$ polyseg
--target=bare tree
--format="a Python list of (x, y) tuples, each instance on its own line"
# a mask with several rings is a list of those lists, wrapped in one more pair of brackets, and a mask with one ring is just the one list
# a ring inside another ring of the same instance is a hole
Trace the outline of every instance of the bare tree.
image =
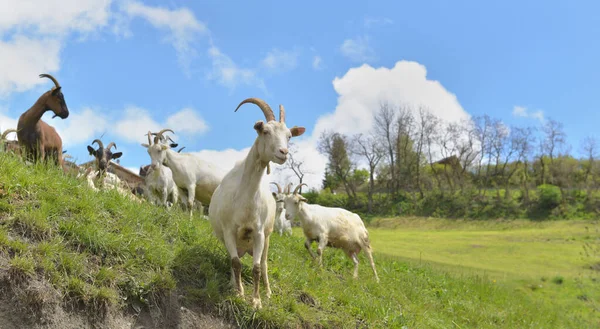
[[(306, 170), (305, 160), (300, 160), (298, 154), (298, 148), (296, 144), (290, 142), (289, 147), (288, 160), (281, 166), (279, 168), (280, 171), (291, 171), (298, 179), (301, 185), (304, 181), (304, 177), (307, 175), (314, 174), (313, 172)], [(302, 188), (301, 186), (298, 193), (302, 193)]]
[(555, 184), (555, 172), (554, 160), (566, 143), (566, 135), (563, 129), (563, 124), (552, 119), (548, 119), (543, 127), (544, 138), (541, 145), (542, 155), (540, 159), (542, 167), (542, 171), (545, 171), (547, 165), (544, 160), (543, 156), (547, 153), (549, 160), (550, 183)]
[(364, 136), (360, 134), (354, 137), (353, 148), (353, 152), (366, 160), (369, 167), (369, 177), (368, 200), (368, 212), (371, 213), (373, 206), (373, 196), (375, 185), (375, 180), (374, 175), (378, 164), (385, 154), (385, 151), (374, 136)]
[[(439, 125), (439, 119), (429, 111), (429, 109), (424, 106), (419, 106), (416, 119), (417, 132), (416, 143), (417, 158), (421, 158), (426, 153), (430, 167), (439, 189), (443, 192), (441, 182), (439, 178), (439, 174), (434, 166), (434, 158), (436, 135), (436, 131)], [(418, 188), (422, 199), (424, 196), (422, 182), (422, 173), (420, 167), (418, 165), (416, 176)]]
[(585, 157), (587, 162), (584, 166), (584, 175), (583, 182), (589, 193), (590, 187), (589, 181), (591, 176), (593, 180), (594, 171), (593, 170), (595, 163), (595, 159), (597, 158), (599, 149), (598, 141), (595, 137), (589, 136), (582, 141), (581, 148)]
[(381, 138), (387, 149), (387, 155), (389, 159), (391, 180), (390, 191), (392, 194), (396, 194), (396, 185), (395, 164), (394, 139), (393, 135), (395, 114), (394, 108), (388, 102), (381, 102), (379, 109), (374, 115), (375, 127), (375, 133)]

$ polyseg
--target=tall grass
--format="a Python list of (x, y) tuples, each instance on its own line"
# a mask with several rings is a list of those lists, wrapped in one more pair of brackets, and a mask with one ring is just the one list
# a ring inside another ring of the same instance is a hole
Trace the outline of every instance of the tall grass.
[[(225, 317), (243, 327), (262, 328), (313, 327), (332, 328), (568, 328), (590, 327), (588, 320), (568, 314), (550, 300), (536, 298), (493, 281), (484, 276), (452, 274), (422, 265), (414, 265), (396, 258), (375, 253), (375, 259), (382, 283), (377, 284), (362, 254), (358, 281), (351, 278), (352, 264), (340, 250), (327, 249), (324, 254), (324, 265), (321, 269), (311, 261), (297, 232), (291, 237), (272, 236), (268, 267), (274, 296), (269, 300), (263, 297), (263, 309), (256, 312), (250, 308), (248, 292), (244, 300), (234, 296), (229, 284), (229, 260), (224, 248), (214, 237), (208, 222), (198, 217), (191, 220), (186, 213), (175, 209), (170, 211), (147, 204), (136, 204), (111, 191), (95, 193), (75, 178), (67, 177), (56, 169), (42, 166), (25, 166), (19, 159), (0, 153), (0, 257), (10, 258), (10, 269), (26, 281), (34, 275), (48, 281), (63, 293), (65, 302), (78, 304), (93, 312), (132, 307), (160, 306), (166, 296), (174, 293), (183, 296), (182, 303)], [(251, 291), (250, 258), (244, 257), (243, 277), (247, 292)]]

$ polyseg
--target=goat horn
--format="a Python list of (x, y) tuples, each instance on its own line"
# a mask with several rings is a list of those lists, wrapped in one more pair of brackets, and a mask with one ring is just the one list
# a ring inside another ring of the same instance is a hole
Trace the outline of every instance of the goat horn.
[(296, 187), (294, 190), (293, 194), (297, 194), (297, 193), (301, 186), (303, 186), (303, 185), (308, 187), (308, 185), (304, 183), (300, 184), (297, 186)]
[(117, 149), (117, 147), (115, 143), (114, 142), (110, 142), (107, 147), (107, 151), (108, 150), (112, 149), (110, 148), (114, 146), (115, 149)]
[(176, 152), (180, 153), (185, 147), (186, 146), (182, 147)]
[(100, 141), (102, 140), (96, 139), (92, 142), (92, 146), (95, 142), (96, 143), (99, 145), (99, 148), (104, 148), (103, 143)]
[(156, 136), (160, 138), (161, 139), (165, 139), (165, 136), (164, 138), (163, 133), (167, 132), (171, 132), (171, 133), (175, 134), (174, 131), (168, 128), (164, 129), (163, 129), (156, 134)]
[(273, 184), (277, 186), (278, 192), (279, 193), (281, 194), (282, 192), (281, 186), (277, 183), (276, 182), (272, 182), (269, 184)]
[(282, 123), (285, 123), (285, 110), (283, 106), (283, 105), (280, 104), (279, 107), (279, 113), (280, 119), (278, 120)]
[(13, 132), (17, 133), (16, 132), (18, 131), (15, 129), (8, 129), (4, 131), (0, 137), (0, 140), (2, 140), (6, 139), (7, 135)]
[(151, 134), (150, 130), (149, 132), (148, 130), (147, 136), (148, 140), (148, 144), (151, 145), (152, 145)]
[(290, 194), (291, 188), (293, 185), (294, 184), (290, 182), (286, 187), (284, 193), (286, 194)]
[(262, 111), (266, 118), (267, 122), (276, 120), (274, 114), (272, 110), (268, 104), (262, 100), (258, 98), (247, 98), (241, 102), (235, 110), (234, 112), (236, 112), (240, 107), (242, 105), (246, 103), (252, 103), (258, 106)]
[(45, 77), (50, 79), (54, 82), (55, 86), (57, 89), (61, 87), (57, 80), (51, 75), (49, 74), (40, 74), (39, 77), (41, 78)]

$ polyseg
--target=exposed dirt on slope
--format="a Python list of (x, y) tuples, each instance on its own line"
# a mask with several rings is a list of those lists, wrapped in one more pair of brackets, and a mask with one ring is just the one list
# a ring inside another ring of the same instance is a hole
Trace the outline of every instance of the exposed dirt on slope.
[(197, 310), (191, 310), (180, 305), (175, 296), (167, 298), (161, 302), (162, 307), (137, 312), (124, 310), (112, 310), (103, 315), (79, 308), (75, 305), (65, 305), (62, 296), (52, 285), (42, 278), (37, 277), (25, 279), (11, 277), (7, 256), (0, 255), (0, 329), (94, 329), (156, 329), (161, 328), (194, 329), (206, 328), (229, 329), (236, 327), (223, 320)]

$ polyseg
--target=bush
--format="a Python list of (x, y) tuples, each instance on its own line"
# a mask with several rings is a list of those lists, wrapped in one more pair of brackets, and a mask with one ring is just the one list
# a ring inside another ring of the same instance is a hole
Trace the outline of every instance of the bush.
[(539, 202), (540, 207), (550, 210), (555, 208), (561, 203), (562, 197), (559, 187), (552, 185), (548, 184), (544, 184), (537, 187), (538, 194), (539, 198), (538, 202)]

